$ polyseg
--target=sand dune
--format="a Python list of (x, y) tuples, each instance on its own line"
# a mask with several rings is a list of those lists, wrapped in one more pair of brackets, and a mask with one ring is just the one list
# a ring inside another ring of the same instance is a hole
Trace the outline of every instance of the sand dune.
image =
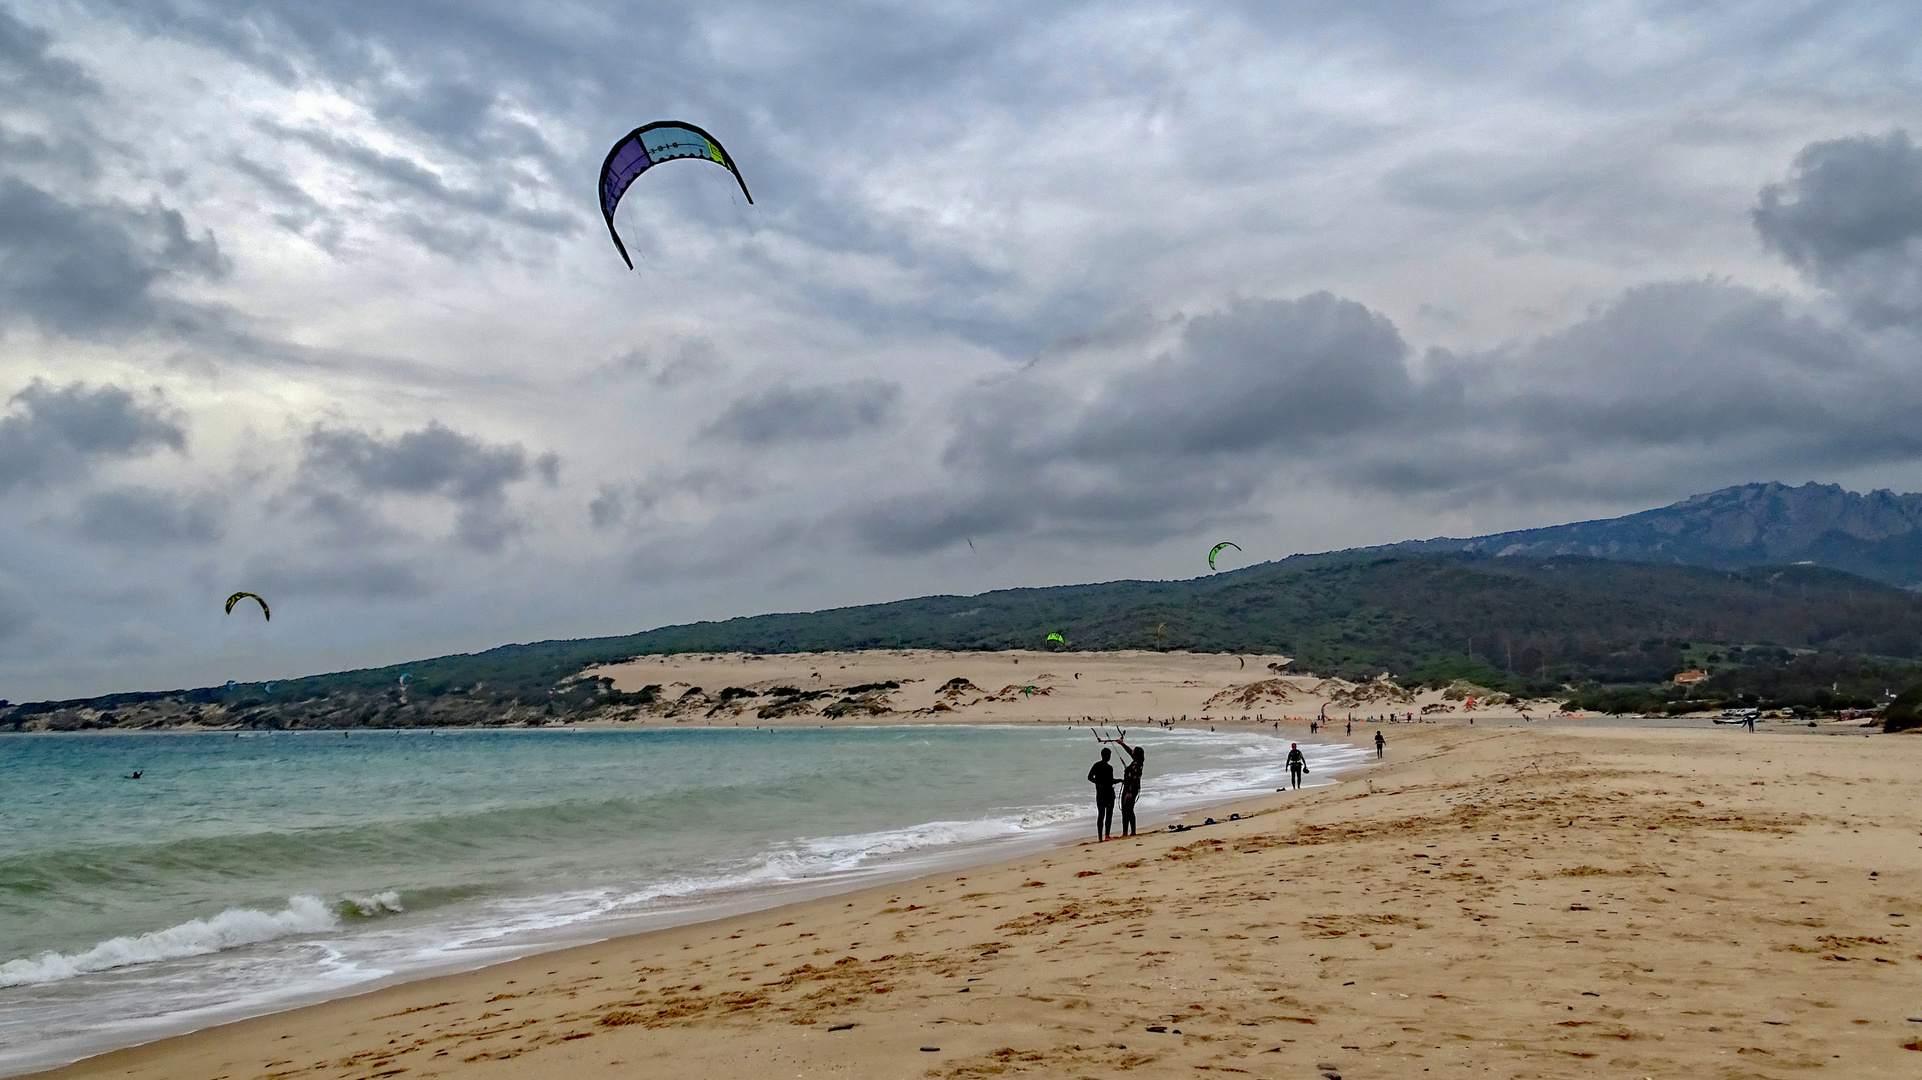
[(1065, 849), (1006, 865), (944, 875), (708, 924), (620, 939), (216, 1029), (91, 1060), (52, 1074), (64, 1077), (854, 1077), (1311, 1076), (1784, 1077), (1823, 1067), (1845, 1077), (1913, 1077), (1922, 1066), (1922, 932), (1922, 790), (1922, 739), (1697, 731), (1457, 726), (1391, 729), (1390, 761), (1360, 780), (1244, 806), (1241, 822)]
[[(1307, 721), (1320, 715), (1324, 705), (1330, 717), (1412, 714), (1421, 717), (1552, 715), (1553, 703), (1512, 701), (1476, 688), (1407, 690), (1389, 681), (1355, 683), (1290, 673), (1288, 656), (1143, 652), (956, 652), (915, 650), (780, 654), (693, 654), (648, 658), (591, 670), (586, 675), (612, 679), (616, 688), (630, 693), (657, 684), (670, 701), (698, 690), (688, 706), (661, 718), (682, 723), (806, 723), (905, 720), (920, 722), (1077, 722), (1087, 718), (1123, 724), (1185, 717), (1191, 722)], [(774, 716), (768, 692), (782, 686), (820, 695), (802, 712)], [(861, 692), (859, 706), (836, 717), (822, 717), (821, 709), (847, 697), (845, 691), (891, 682), (899, 689)], [(717, 707), (716, 698), (731, 687), (758, 692)], [(644, 723), (657, 717), (643, 713), (633, 719)]]

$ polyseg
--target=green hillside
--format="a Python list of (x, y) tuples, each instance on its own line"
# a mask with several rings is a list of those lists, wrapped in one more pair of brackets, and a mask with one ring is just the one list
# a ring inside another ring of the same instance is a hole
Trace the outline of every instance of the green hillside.
[(484, 722), (504, 708), (565, 715), (606, 704), (609, 689), (572, 678), (590, 666), (647, 654), (737, 651), (762, 653), (887, 648), (978, 650), (1041, 648), (1052, 631), (1080, 650), (1143, 649), (1283, 653), (1296, 657), (1294, 670), (1359, 679), (1389, 673), (1406, 683), (1443, 683), (1460, 678), (1517, 693), (1563, 696), (1614, 708), (1662, 708), (1675, 693), (1652, 690), (1686, 667), (1707, 665), (1714, 675), (1697, 696), (1829, 708), (1877, 704), (1885, 687), (1915, 682), (1922, 655), (1922, 595), (1813, 565), (1731, 571), (1567, 556), (1531, 558), (1374, 552), (1306, 556), (1188, 581), (1135, 581), (911, 599), (891, 603), (672, 626), (621, 637), (542, 642), (266, 684), (114, 695), (78, 701), (32, 703), (0, 712), (0, 726), (59, 710), (88, 710), (111, 717), (130, 707), (172, 703), (185, 710), (218, 702), (225, 712), (265, 726), (371, 726)]

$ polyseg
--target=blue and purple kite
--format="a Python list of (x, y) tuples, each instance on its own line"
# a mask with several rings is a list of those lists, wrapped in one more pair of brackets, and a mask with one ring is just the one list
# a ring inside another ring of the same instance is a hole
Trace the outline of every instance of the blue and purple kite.
[(699, 127), (676, 121), (657, 121), (637, 128), (615, 143), (606, 158), (600, 176), (600, 197), (604, 215), (613, 241), (630, 270), (634, 265), (614, 225), (615, 211), (622, 196), (641, 173), (657, 164), (674, 159), (705, 159), (726, 167), (733, 175), (750, 205), (753, 200), (734, 162), (717, 140)]

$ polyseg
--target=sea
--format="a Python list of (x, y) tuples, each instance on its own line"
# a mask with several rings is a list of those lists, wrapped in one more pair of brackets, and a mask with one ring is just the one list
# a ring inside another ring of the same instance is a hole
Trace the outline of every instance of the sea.
[[(623, 933), (695, 921), (1092, 838), (1092, 797), (1084, 774), (1099, 752), (1090, 728), (1036, 723), (983, 726), (645, 730), (575, 729), (0, 735), (0, 1075), (11, 1075), (230, 1020)], [(1365, 762), (1361, 749), (1278, 733), (1143, 729), (1131, 737), (1150, 752), (1140, 811), (1146, 829), (1178, 813), (1281, 788), (1288, 742), (1302, 741), (1318, 784)]]

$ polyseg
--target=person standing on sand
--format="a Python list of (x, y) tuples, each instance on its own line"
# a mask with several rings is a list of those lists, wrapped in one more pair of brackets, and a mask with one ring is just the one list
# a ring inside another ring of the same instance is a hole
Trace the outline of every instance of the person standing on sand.
[(1375, 734), (1374, 740), (1378, 759), (1384, 757), (1385, 739), (1382, 732), (1378, 730)]
[(1114, 790), (1116, 780), (1110, 760), (1112, 751), (1104, 747), (1101, 751), (1100, 760), (1091, 767), (1087, 779), (1096, 786), (1098, 840), (1106, 841), (1111, 835), (1115, 795)]
[(1145, 747), (1128, 747), (1124, 738), (1117, 740), (1125, 751), (1131, 755), (1131, 759), (1124, 767), (1120, 800), (1122, 833), (1123, 837), (1138, 835), (1135, 813), (1135, 807), (1140, 791), (1145, 765)]
[(1289, 770), (1292, 788), (1299, 789), (1302, 785), (1302, 777), (1308, 771), (1304, 755), (1297, 744), (1292, 744), (1286, 762)]

